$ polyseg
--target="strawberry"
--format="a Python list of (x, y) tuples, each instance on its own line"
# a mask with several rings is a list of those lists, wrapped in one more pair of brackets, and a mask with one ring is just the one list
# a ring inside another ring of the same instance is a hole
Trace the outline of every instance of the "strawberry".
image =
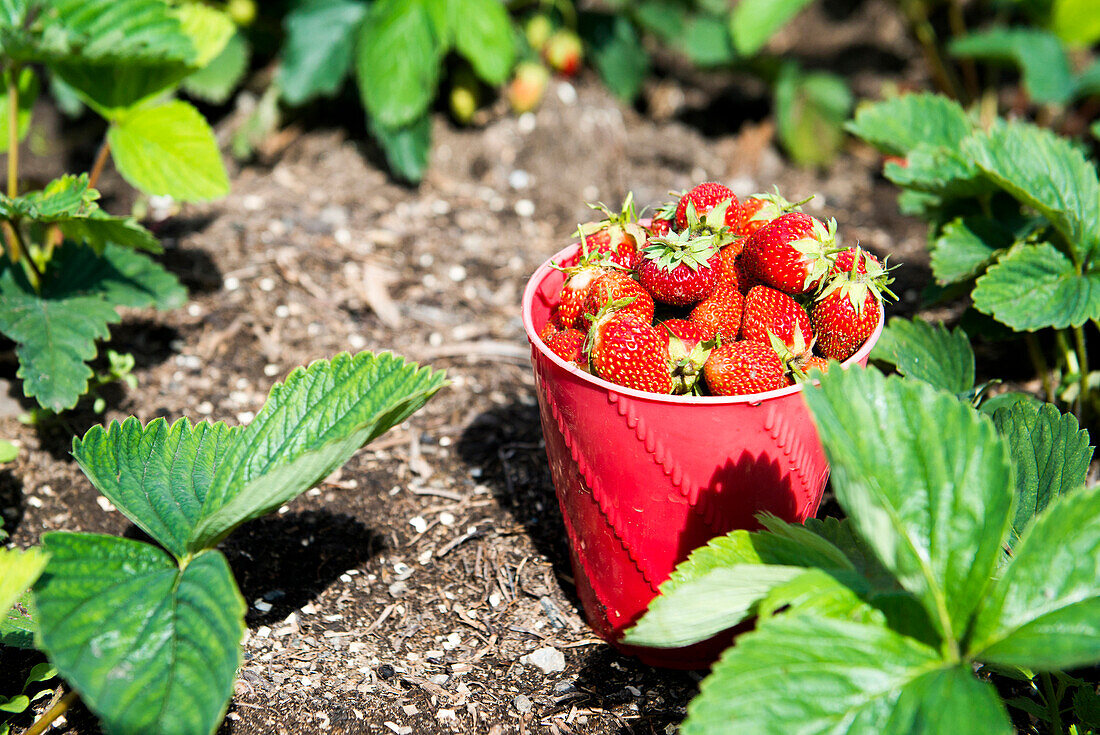
[(656, 325), (667, 341), (668, 369), (673, 382), (673, 394), (679, 395), (692, 393), (698, 394), (699, 379), (704, 365), (716, 343), (708, 339), (707, 330), (697, 323), (681, 319), (668, 319)]
[(791, 384), (783, 362), (771, 346), (765, 343), (744, 340), (721, 345), (712, 351), (703, 369), (707, 385), (713, 394), (729, 396), (764, 392), (784, 387)]
[(620, 309), (625, 312), (634, 313), (648, 323), (652, 323), (655, 307), (653, 298), (646, 289), (622, 270), (612, 270), (596, 279), (592, 284), (586, 296), (581, 314), (596, 315), (609, 301), (622, 301), (632, 299)]
[[(860, 257), (860, 251), (853, 255), (851, 269), (832, 276), (816, 299), (810, 313), (813, 327), (818, 336), (817, 346), (825, 357), (844, 361), (855, 353), (876, 328), (881, 313), (883, 295), (894, 296), (887, 286), (890, 281), (887, 269), (871, 256)], [(867, 272), (859, 273), (860, 265)]]
[(713, 236), (694, 237), (688, 230), (681, 233), (653, 239), (643, 252), (644, 257), (637, 269), (639, 281), (658, 301), (679, 306), (690, 305), (706, 298), (717, 286), (719, 274), (720, 255)]
[(762, 227), (781, 215), (794, 211), (800, 211), (800, 205), (810, 200), (808, 199), (795, 203), (791, 203), (781, 196), (777, 188), (773, 194), (753, 194), (741, 203), (741, 215), (740, 219), (734, 228), (735, 233), (746, 238)]
[(552, 320), (558, 328), (578, 327), (587, 330), (588, 323), (581, 318), (585, 308), (585, 299), (592, 284), (601, 276), (614, 269), (606, 257), (599, 253), (589, 253), (581, 258), (576, 265), (564, 268), (551, 264), (566, 274), (566, 279), (561, 287), (559, 304), (552, 315)]
[(800, 356), (810, 352), (813, 344), (813, 331), (810, 318), (805, 309), (786, 293), (763, 285), (759, 285), (750, 289), (745, 299), (742, 321), (742, 337), (747, 340), (770, 343), (771, 336), (775, 336), (792, 356)]
[(640, 250), (647, 244), (647, 233), (638, 223), (633, 201), (633, 194), (629, 192), (619, 212), (615, 213), (602, 203), (587, 205), (591, 208), (604, 213), (604, 219), (580, 225), (574, 235), (583, 238), (582, 247), (586, 252), (611, 252), (613, 260), (628, 269), (634, 269), (641, 258)]
[(593, 371), (606, 380), (633, 389), (662, 394), (671, 394), (674, 387), (669, 371), (667, 341), (658, 329), (635, 314), (623, 313), (618, 305), (622, 301), (612, 301), (602, 308), (593, 321), (584, 346)]
[(557, 331), (542, 340), (550, 350), (564, 360), (581, 367), (587, 367), (587, 358), (584, 352), (583, 347), (586, 337), (586, 332), (573, 328)]
[(724, 342), (732, 342), (739, 339), (743, 314), (744, 298), (738, 290), (719, 287), (712, 295), (695, 306), (688, 319), (702, 326), (710, 337), (717, 336)]
[(740, 205), (732, 190), (721, 184), (714, 182), (705, 182), (696, 186), (681, 196), (675, 214), (675, 223), (677, 230), (681, 231), (689, 227), (689, 211), (693, 210), (697, 218), (701, 219), (712, 209), (724, 205), (722, 223), (728, 226), (734, 226), (740, 219)]
[(846, 272), (853, 272), (866, 275), (868, 263), (873, 263), (872, 267), (882, 268), (882, 264), (872, 255), (858, 246), (854, 246), (837, 254), (831, 273)]
[(648, 228), (649, 234), (653, 237), (663, 237), (671, 232), (679, 200), (667, 202), (655, 211)]
[(742, 264), (749, 273), (767, 285), (792, 294), (805, 293), (817, 288), (833, 264), (836, 241), (835, 235), (836, 223), (832, 219), (827, 226), (819, 220), (801, 212), (792, 212), (780, 216), (758, 230), (746, 240), (742, 256)]
[(735, 290), (739, 289), (741, 278), (741, 269), (738, 261), (738, 257), (741, 251), (740, 240), (732, 244), (722, 247), (719, 252), (719, 275), (718, 280), (719, 286)]
[(554, 25), (551, 19), (548, 15), (541, 13), (536, 13), (529, 18), (524, 25), (524, 34), (531, 49), (537, 53), (541, 52), (547, 41), (554, 31)]
[(524, 61), (517, 64), (513, 78), (506, 89), (506, 95), (513, 110), (517, 115), (534, 110), (542, 100), (549, 80), (549, 72), (544, 65), (536, 61)]
[(566, 76), (573, 76), (579, 69), (583, 55), (581, 40), (576, 33), (568, 29), (559, 29), (547, 39), (542, 49), (543, 59), (556, 71)]

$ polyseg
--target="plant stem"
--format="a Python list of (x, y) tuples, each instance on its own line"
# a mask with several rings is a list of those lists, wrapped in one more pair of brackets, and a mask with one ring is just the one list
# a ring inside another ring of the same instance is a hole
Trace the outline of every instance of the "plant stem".
[(1045, 358), (1042, 353), (1036, 335), (1031, 332), (1026, 332), (1025, 339), (1029, 356), (1036, 371), (1041, 379), (1047, 402), (1055, 402), (1055, 393), (1053, 383), (1051, 379), (1050, 370)]
[[(973, 59), (965, 58), (959, 61), (963, 72), (965, 86), (970, 100), (977, 99), (981, 93), (981, 89), (976, 66)], [(948, 9), (948, 20), (952, 35), (958, 39), (968, 34), (963, 13), (962, 0), (951, 0)]]
[(18, 147), (19, 143), (18, 130), (18, 83), (19, 69), (17, 65), (13, 65), (9, 70), (8, 93), (8, 114), (9, 138), (8, 142), (7, 195), (11, 198), (18, 196)]
[(24, 735), (40, 735), (46, 731), (54, 721), (68, 710), (76, 699), (78, 695), (74, 692), (69, 692), (56, 704), (36, 721), (25, 731)]
[(1061, 718), (1060, 703), (1060, 699), (1055, 693), (1052, 679), (1049, 673), (1043, 672), (1038, 675), (1042, 683), (1043, 693), (1049, 715), (1051, 719), (1051, 731), (1052, 735), (1064, 735), (1065, 731)]
[(1088, 381), (1089, 374), (1086, 344), (1086, 339), (1083, 326), (1074, 327), (1075, 344), (1079, 368), (1079, 384), (1078, 409), (1077, 417), (1081, 425), (1085, 424), (1085, 416), (1088, 403), (1087, 398), (1089, 390)]
[(88, 184), (89, 188), (95, 188), (105, 166), (110, 150), (110, 143), (105, 138), (99, 149), (92, 169), (89, 175), (89, 180)]
[(940, 90), (956, 99), (961, 99), (962, 95), (957, 82), (945, 64), (939, 51), (935, 31), (929, 21), (926, 8), (921, 0), (909, 0), (902, 3), (903, 11), (909, 22), (912, 31), (922, 48), (931, 72)]

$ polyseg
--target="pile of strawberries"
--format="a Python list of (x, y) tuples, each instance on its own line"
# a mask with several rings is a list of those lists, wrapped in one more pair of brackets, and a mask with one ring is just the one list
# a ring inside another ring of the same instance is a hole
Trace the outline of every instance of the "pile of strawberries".
[(890, 281), (887, 267), (860, 247), (843, 248), (837, 245), (835, 219), (825, 224), (776, 194), (755, 194), (741, 202), (728, 187), (706, 181), (659, 209), (647, 226), (639, 221), (630, 195), (618, 213), (596, 204), (606, 219), (580, 226), (581, 254), (576, 264), (558, 268), (566, 274), (559, 301), (539, 338), (558, 356), (613, 383), (658, 394), (743, 395), (778, 389), (806, 379), (810, 369), (828, 370), (828, 360), (844, 360), (855, 354), (876, 328)]

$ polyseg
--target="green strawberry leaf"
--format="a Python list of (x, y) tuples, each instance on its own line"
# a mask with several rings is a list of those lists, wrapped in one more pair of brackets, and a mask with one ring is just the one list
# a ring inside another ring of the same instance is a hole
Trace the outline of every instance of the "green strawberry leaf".
[(174, 100), (162, 104), (139, 108), (120, 117), (109, 126), (107, 136), (118, 171), (130, 184), (147, 194), (172, 197), (182, 201), (201, 201), (221, 197), (229, 191), (228, 179), (212, 129), (198, 110), (186, 102)]
[(31, 650), (35, 648), (34, 639), (37, 628), (33, 611), (33, 596), (29, 590), (20, 596), (13, 607), (5, 612), (0, 611), (0, 647), (17, 648), (25, 650)]
[(225, 48), (237, 31), (235, 23), (227, 12), (204, 4), (191, 2), (180, 5), (175, 11), (181, 25), (181, 29), (191, 42), (194, 51), (188, 59), (190, 65), (200, 69), (210, 64)]
[(228, 448), (240, 433), (240, 428), (202, 422), (192, 426), (188, 419), (180, 419), (170, 426), (163, 418), (156, 419), (143, 428), (136, 418), (131, 417), (122, 423), (112, 422), (109, 427), (95, 426), (83, 438), (73, 440), (73, 456), (95, 487), (132, 521), (177, 558), (182, 558), (187, 552), (187, 541), (201, 517), (202, 507), (214, 475), (222, 462)]
[(649, 56), (632, 23), (623, 14), (612, 15), (589, 13), (582, 17), (581, 34), (590, 49), (592, 61), (604, 84), (622, 101), (632, 101), (637, 97), (649, 72), (650, 64)]
[(780, 141), (786, 151), (797, 164), (804, 166), (822, 166), (832, 161), (845, 139), (843, 125), (848, 118), (852, 103), (852, 94), (843, 78), (824, 72), (803, 72), (792, 62), (784, 65), (775, 86), (776, 117)]
[(978, 276), (1004, 250), (1016, 243), (1016, 234), (997, 220), (985, 217), (959, 217), (944, 225), (939, 235), (932, 243), (931, 256), (932, 271), (938, 283), (945, 285), (956, 283)]
[(44, 189), (13, 198), (0, 194), (0, 217), (18, 221), (25, 220), (37, 223), (56, 225), (67, 238), (78, 243), (85, 243), (101, 255), (108, 243), (160, 253), (162, 249), (154, 236), (131, 217), (117, 217), (107, 214), (98, 206), (99, 192), (89, 187), (87, 174), (76, 175), (65, 175), (50, 182)]
[(1019, 666), (1048, 671), (1072, 668), (1096, 661), (1100, 654), (1100, 486), (1052, 498), (1049, 506), (1027, 527), (1016, 546), (1011, 560), (990, 590), (976, 618), (971, 638), (970, 653), (980, 660), (1000, 665)]
[(184, 21), (187, 11), (174, 7), (163, 0), (50, 0), (51, 12), (44, 16), (46, 27), (34, 55), (43, 61), (90, 105), (105, 116), (112, 117), (169, 89), (203, 64), (199, 63), (200, 53)]
[(0, 547), (0, 614), (6, 614), (31, 586), (39, 576), (46, 565), (48, 556), (39, 549), (18, 550)]
[(905, 166), (889, 161), (884, 168), (884, 175), (891, 181), (900, 186), (946, 198), (975, 196), (990, 191), (992, 187), (983, 178), (978, 168), (965, 156), (960, 154), (957, 150), (921, 144), (909, 150)]
[(423, 4), (414, 0), (380, 0), (370, 6), (358, 40), (356, 66), (359, 88), (364, 106), (372, 117), (388, 129), (399, 129), (409, 125), (425, 114), (435, 94), (444, 49), (428, 11)]
[(736, 52), (733, 47), (728, 23), (724, 17), (702, 13), (697, 13), (679, 21), (684, 27), (680, 33), (669, 38), (691, 61), (694, 65), (702, 67), (717, 67), (730, 64), (736, 57)]
[(975, 309), (1018, 331), (1035, 331), (1048, 327), (1061, 328), (1080, 325), (1089, 320), (1100, 318), (1100, 271), (1079, 275), (1070, 259), (1048, 242), (1033, 244), (1019, 244), (1003, 254), (976, 282), (972, 295)]
[[(939, 392), (926, 382), (883, 376), (877, 369), (853, 369), (825, 373), (818, 388), (804, 392), (830, 462), (832, 487), (859, 535), (905, 588), (922, 602), (941, 638), (956, 643), (965, 635), (970, 617), (983, 598), (1001, 554), (1001, 545), (1009, 530), (1013, 506), (1011, 461), (991, 422), (947, 392)], [(950, 436), (951, 442), (929, 442), (931, 436)]]
[(918, 318), (911, 321), (894, 316), (883, 330), (879, 340), (872, 351), (872, 359), (892, 364), (900, 374), (926, 382), (939, 389), (958, 395), (970, 391), (974, 384), (975, 368), (974, 354), (966, 333), (958, 327), (950, 331), (941, 323), (930, 323)]
[(1063, 105), (1071, 99), (1074, 93), (1075, 85), (1068, 58), (1061, 42), (1054, 34), (1040, 28), (1012, 28), (996, 27), (951, 40), (948, 47), (951, 54), (958, 57), (1011, 63), (1020, 69), (1024, 86), (1034, 101), (1040, 104), (1052, 104)]
[(150, 545), (127, 539), (87, 534), (49, 533), (42, 538), (51, 559), (35, 589), (42, 647), (61, 675), (79, 693), (83, 703), (100, 718), (106, 731), (124, 735), (167, 731), (181, 735), (211, 735), (220, 724), (231, 694), (240, 658), (239, 643), (244, 632), (245, 606), (224, 556), (216, 551), (201, 551), (181, 569), (166, 553)]
[(968, 666), (943, 661), (936, 650), (880, 625), (833, 619), (806, 614), (784, 614), (769, 620), (755, 631), (741, 635), (735, 647), (728, 649), (700, 686), (700, 693), (688, 706), (688, 716), (681, 729), (683, 735), (709, 735), (727, 733), (771, 735), (780, 732), (842, 732), (855, 735), (904, 732), (914, 735), (1010, 735), (1013, 729), (992, 685), (976, 680)]
[(1100, 40), (1100, 16), (1096, 12), (1096, 7), (1092, 0), (1057, 0), (1051, 9), (1050, 27), (1062, 41), (1072, 46), (1088, 46)]
[(858, 106), (854, 119), (847, 124), (848, 131), (863, 139), (880, 150), (891, 155), (906, 156), (921, 144), (934, 148), (956, 149), (964, 138), (971, 133), (974, 127), (964, 109), (957, 103), (942, 95), (922, 93), (908, 94), (881, 102), (864, 104)]
[(408, 126), (397, 128), (388, 128), (372, 118), (368, 120), (368, 129), (381, 146), (391, 170), (399, 177), (410, 182), (420, 182), (428, 166), (431, 147), (431, 118), (426, 113)]
[(55, 411), (72, 408), (86, 389), (93, 370), (85, 363), (96, 356), (96, 341), (109, 337), (109, 325), (120, 321), (115, 306), (173, 308), (185, 302), (186, 292), (175, 277), (143, 254), (111, 245), (105, 248), (103, 257), (97, 257), (90, 249), (68, 242), (56, 251), (40, 293), (36, 292), (18, 269), (8, 268), (0, 275), (0, 332), (17, 343), (16, 352), (20, 365), (17, 375), (23, 380), (24, 394), (37, 400), (40, 405)]
[(1084, 487), (1093, 449), (1089, 444), (1089, 432), (1080, 428), (1075, 417), (1070, 414), (1062, 415), (1053, 404), (1044, 404), (1039, 407), (1023, 401), (997, 410), (993, 415), (995, 426), (1007, 444), (1015, 467), (1017, 502), (1011, 540), (1015, 542), (1027, 524), (1055, 498), (1068, 492)]
[(1010, 122), (995, 125), (990, 131), (974, 133), (962, 144), (962, 153), (983, 171), (987, 177), (1023, 204), (1032, 208), (1050, 221), (1065, 238), (1077, 261), (1081, 261), (1100, 246), (1100, 183), (1095, 166), (1085, 158), (1079, 147), (1049, 130), (1024, 123)]
[(217, 105), (225, 104), (247, 73), (251, 49), (243, 34), (236, 32), (230, 38), (221, 52), (202, 68), (185, 78), (181, 86), (187, 94), (194, 98)]
[(286, 34), (277, 75), (278, 85), (287, 104), (297, 106), (317, 97), (332, 97), (339, 91), (351, 68), (354, 55), (354, 46), (367, 5), (353, 0), (311, 0), (297, 4), (285, 17), (283, 23)]
[(449, 0), (446, 4), (449, 17), (448, 26), (454, 38), (455, 47), (460, 54), (467, 59), (478, 76), (490, 85), (497, 86), (506, 82), (515, 60), (515, 48), (514, 33), (508, 12), (501, 0)]
[(811, 0), (742, 0), (734, 8), (730, 16), (730, 31), (734, 46), (739, 54), (746, 57), (756, 54), (772, 36), (809, 4)]
[[(33, 108), (39, 93), (39, 79), (33, 68), (25, 67), (20, 70), (16, 83), (18, 100), (17, 123), (17, 139), (22, 141), (29, 130)], [(0, 80), (3, 84), (0, 94), (0, 147), (0, 153), (6, 153), (9, 145), (10, 133), (9, 95), (8, 90), (12, 74), (11, 70), (6, 70)]]
[(755, 613), (761, 619), (773, 618), (781, 614), (796, 614), (839, 619), (871, 624), (885, 622), (885, 616), (862, 599), (851, 587), (824, 570), (809, 568), (789, 579), (773, 585), (756, 604)]
[(838, 519), (831, 517), (819, 518), (808, 518), (803, 525), (805, 529), (823, 538), (842, 553), (860, 577), (866, 579), (872, 589), (883, 591), (898, 590), (896, 579), (882, 565), (876, 556), (874, 551), (858, 534), (849, 519)]
[(264, 406), (224, 454), (208, 488), (199, 521), (189, 537), (188, 550), (195, 551), (212, 546), (239, 525), (269, 512), (304, 492), (342, 465), (356, 450), (410, 416), (447, 382), (443, 373), (415, 365), (389, 353), (373, 354), (365, 352), (352, 356), (345, 353), (293, 371), (283, 383), (274, 385)]

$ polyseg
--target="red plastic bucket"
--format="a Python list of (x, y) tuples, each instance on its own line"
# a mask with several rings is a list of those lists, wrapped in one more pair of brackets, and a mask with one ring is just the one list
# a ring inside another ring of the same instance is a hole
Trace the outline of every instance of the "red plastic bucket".
[[(765, 510), (791, 522), (801, 522), (816, 512), (830, 470), (799, 385), (744, 397), (663, 396), (621, 387), (580, 370), (554, 355), (538, 337), (556, 304), (564, 275), (549, 264), (569, 265), (576, 262), (580, 245), (574, 244), (558, 252), (532, 275), (523, 294), (522, 317), (530, 344), (549, 466), (568, 535), (577, 590), (590, 625), (602, 638), (651, 665), (700, 669), (710, 665), (729, 639), (678, 649), (637, 648), (617, 643), (623, 631), (637, 621), (670, 573), (692, 550), (733, 529), (759, 527), (753, 515)], [(881, 317), (873, 336), (845, 364), (864, 364), (883, 327)]]

